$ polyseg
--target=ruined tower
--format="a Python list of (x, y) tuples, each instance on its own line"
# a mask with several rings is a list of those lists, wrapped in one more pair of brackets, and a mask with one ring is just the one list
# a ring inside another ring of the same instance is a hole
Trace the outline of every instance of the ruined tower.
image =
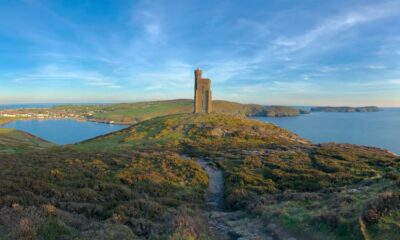
[(194, 73), (195, 73), (194, 102), (194, 113), (210, 113), (212, 110), (212, 102), (211, 85), (211, 81), (210, 79), (202, 78), (202, 70), (199, 68), (197, 68)]

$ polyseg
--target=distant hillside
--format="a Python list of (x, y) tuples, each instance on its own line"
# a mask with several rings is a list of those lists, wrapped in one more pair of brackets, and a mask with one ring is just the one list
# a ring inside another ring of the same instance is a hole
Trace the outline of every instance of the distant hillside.
[(0, 125), (2, 125), (12, 121), (17, 120), (15, 118), (1, 117), (0, 118)]
[(4, 128), (0, 128), (0, 153), (11, 153), (24, 152), (32, 150), (40, 150), (55, 146), (55, 145), (51, 143), (37, 137), (24, 132), (13, 129)]
[(381, 110), (379, 108), (375, 106), (357, 107), (350, 107), (344, 106), (346, 107), (315, 107), (311, 108), (311, 112), (376, 112)]
[[(54, 111), (59, 111), (72, 112), (79, 116), (86, 118), (91, 121), (125, 123), (129, 124), (160, 116), (181, 113), (191, 113), (193, 110), (193, 100), (185, 99), (176, 99), (178, 100), (154, 101), (148, 102), (128, 103), (88, 106), (76, 106), (72, 105), (60, 106), (53, 108)], [(302, 112), (295, 108), (283, 106), (265, 106), (254, 104), (243, 104), (226, 101), (217, 100), (213, 102), (213, 112), (238, 115), (253, 116), (265, 116), (276, 117), (297, 116), (302, 113)]]
[(305, 113), (294, 107), (282, 106), (266, 106), (255, 104), (242, 104), (233, 102), (225, 101), (214, 101), (213, 104), (214, 108), (214, 112), (219, 113), (242, 114), (248, 116), (257, 116), (280, 117), (288, 117), (297, 116), (303, 113)]

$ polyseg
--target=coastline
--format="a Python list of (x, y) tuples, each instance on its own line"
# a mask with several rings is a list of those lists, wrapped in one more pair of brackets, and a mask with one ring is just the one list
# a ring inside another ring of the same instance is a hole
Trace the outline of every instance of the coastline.
[(84, 118), (80, 117), (69, 117), (67, 118), (12, 118), (5, 120), (0, 119), (0, 126), (3, 126), (9, 123), (17, 121), (23, 121), (42, 120), (44, 121), (49, 120), (73, 120), (81, 122), (90, 122), (106, 124), (113, 125), (118, 125), (129, 126), (133, 124), (134, 123), (125, 123), (115, 122), (107, 120), (93, 119)]

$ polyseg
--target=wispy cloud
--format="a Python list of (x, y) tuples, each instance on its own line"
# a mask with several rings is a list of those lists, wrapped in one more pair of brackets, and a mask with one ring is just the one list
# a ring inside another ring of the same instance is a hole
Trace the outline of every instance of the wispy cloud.
[(336, 16), (337, 17), (328, 18), (311, 30), (302, 35), (294, 37), (280, 37), (273, 42), (279, 46), (287, 47), (289, 51), (294, 51), (302, 49), (319, 40), (322, 38), (327, 38), (331, 41), (331, 37), (349, 29), (371, 22), (396, 15), (400, 13), (400, 2), (388, 2), (390, 3), (376, 4), (360, 8), (360, 9)]
[(0, 13), (3, 20), (0, 24), (0, 38), (5, 40), (0, 46), (0, 82), (7, 92), (19, 93), (16, 89), (31, 88), (49, 88), (60, 92), (68, 86), (95, 91), (121, 97), (125, 91), (147, 99), (166, 97), (192, 96), (193, 68), (203, 67), (205, 76), (212, 79), (215, 95), (221, 98), (237, 95), (244, 99), (263, 101), (292, 101), (296, 105), (296, 98), (317, 101), (322, 95), (341, 96), (338, 92), (355, 93), (372, 93), (379, 90), (380, 94), (398, 91), (399, 64), (396, 56), (400, 55), (397, 23), (400, 19), (400, 2), (389, 0), (348, 3), (344, 0), (334, 1), (314, 6), (309, 3), (295, 4), (290, 9), (279, 1), (272, 5), (263, 1), (247, 4), (234, 1), (183, 1), (178, 4), (157, 0), (152, 1), (140, 0), (133, 2), (129, 1), (107, 6), (100, 3), (92, 6), (87, 5), (65, 6), (61, 3), (45, 4), (40, 1), (24, 1), (0, 5)]
[(48, 86), (60, 85), (63, 86), (74, 84), (83, 84), (87, 86), (99, 87), (103, 87), (107, 88), (118, 89), (122, 86), (116, 81), (110, 78), (99, 73), (81, 70), (71, 69), (65, 69), (58, 66), (53, 65), (49, 65), (39, 69), (32, 73), (21, 74), (13, 77), (11, 79), (12, 82), (25, 85), (31, 85), (44, 84)]

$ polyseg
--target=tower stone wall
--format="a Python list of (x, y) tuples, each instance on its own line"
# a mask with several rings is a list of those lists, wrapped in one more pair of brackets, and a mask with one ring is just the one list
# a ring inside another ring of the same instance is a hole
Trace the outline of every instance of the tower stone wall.
[(211, 81), (210, 79), (202, 78), (202, 70), (199, 68), (195, 70), (195, 74), (194, 105), (194, 113), (210, 113), (212, 110), (212, 100), (211, 85)]

